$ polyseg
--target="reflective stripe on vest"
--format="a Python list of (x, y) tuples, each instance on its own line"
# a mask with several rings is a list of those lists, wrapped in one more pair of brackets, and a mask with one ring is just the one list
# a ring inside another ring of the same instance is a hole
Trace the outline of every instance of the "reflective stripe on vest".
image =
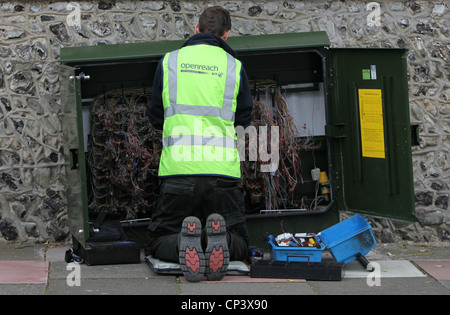
[(162, 139), (162, 143), (164, 147), (168, 147), (174, 145), (196, 145), (211, 146), (215, 146), (227, 148), (236, 148), (236, 139), (229, 138), (225, 137), (216, 137), (212, 136), (212, 137), (192, 135), (176, 135), (168, 137)]

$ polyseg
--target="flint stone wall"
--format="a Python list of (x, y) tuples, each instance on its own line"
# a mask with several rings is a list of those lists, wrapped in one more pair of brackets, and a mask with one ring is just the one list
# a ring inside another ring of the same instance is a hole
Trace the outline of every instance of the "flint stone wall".
[(79, 1), (81, 24), (70, 23), (69, 17), (73, 11), (65, 1), (0, 1), (0, 241), (61, 242), (69, 239), (67, 208), (65, 198), (65, 183), (58, 70), (60, 47), (97, 45), (162, 40), (185, 39), (192, 35), (200, 13), (208, 6), (220, 4), (231, 12), (233, 27), (231, 36), (317, 31), (326, 31), (334, 47), (405, 47), (409, 49), (408, 64), (411, 121), (420, 125), (420, 145), (413, 148), (416, 206), (419, 223), (407, 224), (384, 220), (373, 220), (377, 239), (386, 242), (405, 240), (419, 242), (450, 241), (450, 219), (448, 201), (450, 189), (450, 4), (450, 0), (424, 1), (377, 1), (381, 6), (380, 26), (367, 24), (369, 1), (340, 0), (268, 1), (193, 1), (172, 0), (164, 1)]

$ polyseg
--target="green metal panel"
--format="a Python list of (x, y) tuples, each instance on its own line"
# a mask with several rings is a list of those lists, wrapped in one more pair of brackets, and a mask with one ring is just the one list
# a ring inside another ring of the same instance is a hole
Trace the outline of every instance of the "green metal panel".
[(267, 50), (280, 49), (295, 49), (317, 47), (330, 46), (330, 41), (326, 32), (319, 31), (317, 32), (291, 33), (285, 34), (254, 35), (250, 36), (229, 37), (228, 44), (235, 50), (239, 52), (242, 51), (259, 51), (263, 52)]
[(61, 49), (60, 61), (67, 64), (100, 61), (104, 62), (153, 57), (161, 57), (167, 52), (180, 48), (180, 47), (184, 41), (160, 41), (140, 43), (119, 44), (109, 45), (88, 46), (78, 47), (66, 47)]
[[(183, 40), (177, 40), (173, 41), (160, 41), (140, 43), (105, 45), (82, 47), (68, 47), (62, 48), (60, 56), (61, 62), (68, 64), (100, 61), (104, 62), (145, 58), (160, 57), (167, 52), (180, 48), (185, 41)], [(318, 31), (320, 32), (313, 32), (282, 34), (261, 35), (230, 37), (227, 42), (231, 47), (237, 51), (281, 49), (288, 49), (329, 46), (330, 42), (326, 32)]]
[[(180, 48), (185, 40), (177, 40), (175, 41), (159, 41), (140, 43), (105, 45), (82, 47), (70, 47), (62, 48), (60, 57), (62, 63), (79, 68), (86, 74), (91, 76), (91, 80), (86, 83), (82, 83), (83, 98), (93, 98), (108, 89), (115, 89), (131, 87), (151, 87), (157, 64), (161, 57), (167, 52)], [(227, 42), (237, 52), (250, 76), (252, 68), (256, 68), (258, 73), (262, 76), (261, 69), (271, 71), (284, 59), (286, 55), (281, 56), (273, 55), (274, 52), (281, 51), (285, 54), (295, 50), (307, 49), (315, 47), (325, 47), (331, 45), (326, 32), (308, 32), (304, 33), (279, 34), (230, 37)], [(314, 75), (308, 70), (312, 65), (302, 58), (302, 62), (293, 61), (289, 66), (294, 67), (306, 67), (298, 75)], [(283, 74), (279, 74), (280, 81), (284, 79)]]
[(72, 235), (84, 246), (86, 246), (86, 241), (89, 236), (87, 204), (86, 173), (86, 167), (83, 140), (82, 114), (81, 101), (81, 92), (79, 80), (75, 78), (75, 69), (61, 65), (59, 72), (59, 78), (61, 94), (62, 116), (61, 114), (63, 132), (66, 178), (66, 194), (68, 207), (69, 223), (69, 228)]
[[(411, 221), (415, 221), (414, 196), (412, 166), (411, 141), (406, 60), (406, 50), (398, 49), (332, 49), (331, 56), (330, 82), (332, 99), (329, 111), (330, 121), (326, 130), (328, 136), (334, 138), (335, 190), (337, 194), (339, 209), (371, 215), (371, 216)], [(368, 153), (371, 145), (377, 150), (381, 148), (383, 156), (376, 156), (377, 154)], [(366, 99), (366, 91), (376, 95), (381, 93), (381, 98)], [(368, 118), (374, 119), (375, 125), (367, 123)], [(382, 118), (376, 115), (378, 107), (382, 113)], [(369, 116), (369, 110), (373, 110), (373, 117)], [(376, 129), (381, 126), (382, 130)]]

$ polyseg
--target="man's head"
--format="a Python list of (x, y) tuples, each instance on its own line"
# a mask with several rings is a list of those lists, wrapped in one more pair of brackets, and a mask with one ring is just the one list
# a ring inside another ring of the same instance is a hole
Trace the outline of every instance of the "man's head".
[(195, 27), (195, 33), (211, 33), (215, 34), (225, 40), (227, 39), (231, 30), (231, 20), (229, 12), (223, 8), (219, 6), (214, 6), (206, 9), (201, 15), (199, 19), (199, 23)]

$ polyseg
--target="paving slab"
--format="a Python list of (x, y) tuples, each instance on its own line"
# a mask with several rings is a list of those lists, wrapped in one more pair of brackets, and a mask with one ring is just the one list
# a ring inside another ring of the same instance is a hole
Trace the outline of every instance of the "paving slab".
[(450, 260), (414, 260), (415, 265), (416, 264), (434, 278), (438, 280), (450, 280)]
[[(78, 265), (81, 279), (126, 279), (124, 278), (133, 279), (144, 279), (152, 277), (159, 277), (155, 273), (150, 270), (145, 264), (141, 263), (142, 264), (132, 264), (110, 265), (89, 266), (84, 264)], [(53, 262), (51, 265), (51, 270), (50, 279), (65, 279), (75, 270), (64, 262)]]
[(43, 284), (47, 283), (49, 268), (49, 263), (45, 261), (0, 261), (0, 284)]
[(51, 262), (51, 273), (49, 279), (47, 294), (52, 295), (176, 295), (180, 294), (177, 282), (176, 276), (170, 275), (166, 275), (162, 276), (155, 273), (143, 262), (139, 264), (101, 265), (97, 266), (77, 265), (72, 265), (79, 269), (79, 282), (75, 283), (74, 273), (75, 269), (70, 265), (64, 262), (58, 261)]
[[(285, 283), (302, 282), (306, 282), (306, 280), (302, 279), (282, 279), (260, 278), (251, 278), (251, 277), (247, 275), (243, 276), (236, 275), (228, 276), (226, 275), (221, 281), (220, 279), (220, 283), (276, 283)], [(179, 279), (180, 283), (192, 283), (188, 281), (187, 281), (184, 276), (180, 276)], [(199, 281), (199, 283), (207, 283), (211, 284), (211, 282), (204, 277), (204, 280)]]
[(450, 295), (450, 291), (437, 281), (435, 279), (428, 277), (405, 277), (403, 278), (381, 278), (379, 284), (370, 286), (367, 282), (367, 279), (355, 278), (350, 279), (348, 278), (338, 282), (327, 282), (309, 281), (309, 283), (319, 295)]
[(175, 295), (180, 294), (176, 281), (173, 277), (167, 277), (140, 279), (125, 279), (121, 278), (109, 279), (102, 278), (96, 279), (81, 279), (79, 285), (70, 286), (65, 279), (50, 279), (47, 294), (50, 295)]
[(372, 260), (371, 262), (374, 267), (376, 266), (375, 270), (373, 274), (365, 269), (358, 261), (354, 261), (349, 263), (344, 266), (343, 273), (343, 278), (365, 278), (373, 276), (376, 274), (383, 278), (394, 278), (417, 277), (425, 277), (427, 276), (423, 273), (409, 261), (405, 260), (393, 261), (395, 260), (388, 260), (376, 261)]
[(379, 259), (406, 260), (439, 260), (443, 259), (446, 260), (450, 259), (450, 243), (446, 242), (441, 244), (440, 246), (434, 246), (431, 244), (416, 244), (394, 243), (378, 243), (373, 250), (369, 255), (377, 255), (383, 257)]
[(64, 262), (65, 260), (65, 252), (72, 247), (71, 246), (71, 245), (55, 245), (47, 248), (45, 257), (47, 261), (52, 262)]
[(25, 246), (17, 244), (18, 245), (0, 245), (0, 261), (8, 260), (10, 261), (33, 260), (33, 261), (44, 260), (46, 247), (43, 245), (33, 245)]
[(47, 285), (46, 283), (43, 283), (39, 284), (0, 284), (0, 295), (44, 295), (46, 291), (46, 287)]

